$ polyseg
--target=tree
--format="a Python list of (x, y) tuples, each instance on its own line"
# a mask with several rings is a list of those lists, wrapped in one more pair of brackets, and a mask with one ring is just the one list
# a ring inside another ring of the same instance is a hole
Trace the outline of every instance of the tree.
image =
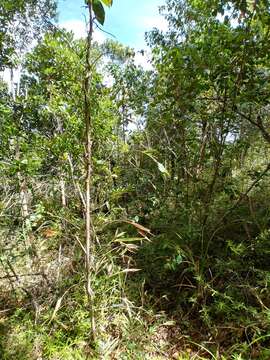
[(1, 29), (0, 36), (0, 70), (7, 66), (13, 68), (16, 62), (18, 56), (31, 42), (33, 38), (37, 39), (45, 28), (46, 29), (52, 25), (51, 20), (56, 16), (56, 4), (54, 0), (44, 1), (46, 0), (20, 0), (15, 2), (11, 0), (6, 0), (0, 3), (0, 25)]

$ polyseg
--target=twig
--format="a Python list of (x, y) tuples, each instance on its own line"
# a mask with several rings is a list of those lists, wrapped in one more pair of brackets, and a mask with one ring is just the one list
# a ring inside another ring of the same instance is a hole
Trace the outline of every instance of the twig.
[(19, 279), (17, 278), (24, 277), (39, 276), (43, 276), (43, 274), (41, 273), (30, 273), (28, 274), (18, 274), (8, 275), (0, 277), (0, 280), (15, 278), (16, 278), (17, 281)]

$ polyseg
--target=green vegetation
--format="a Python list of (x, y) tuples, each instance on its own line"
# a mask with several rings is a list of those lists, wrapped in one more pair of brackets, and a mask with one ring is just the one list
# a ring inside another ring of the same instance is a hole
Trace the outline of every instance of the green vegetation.
[[(0, 81), (0, 284), (0, 360), (161, 359), (262, 359), (270, 359), (270, 187), (270, 4), (268, 0), (167, 0), (161, 10), (168, 22), (168, 31), (164, 33), (155, 29), (146, 35), (151, 51), (152, 71), (136, 65), (134, 50), (108, 39), (102, 46), (92, 41), (96, 23), (103, 25), (107, 8), (113, 5), (111, 0), (88, 0), (89, 27), (87, 39), (75, 40), (72, 33), (57, 28), (54, 24), (56, 5), (53, 1), (34, 0), (20, 1), (5, 0), (0, 3), (0, 68), (11, 73), (10, 85)], [(21, 82), (14, 84), (13, 73), (20, 66)], [(26, 47), (34, 38), (37, 44), (30, 50)]]

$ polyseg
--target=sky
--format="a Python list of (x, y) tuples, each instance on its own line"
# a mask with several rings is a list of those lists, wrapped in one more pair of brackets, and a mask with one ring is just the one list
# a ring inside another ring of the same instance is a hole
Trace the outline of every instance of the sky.
[[(110, 8), (106, 8), (106, 19), (103, 29), (115, 36), (115, 38), (111, 38), (138, 50), (147, 48), (144, 38), (145, 32), (151, 30), (154, 26), (162, 30), (166, 30), (166, 21), (159, 13), (159, 7), (165, 3), (165, 0), (114, 0), (113, 6)], [(58, 0), (59, 24), (69, 30), (73, 30), (76, 37), (81, 37), (85, 32), (85, 19), (84, 0)], [(96, 40), (100, 42), (109, 36), (102, 32), (97, 30), (95, 34)]]

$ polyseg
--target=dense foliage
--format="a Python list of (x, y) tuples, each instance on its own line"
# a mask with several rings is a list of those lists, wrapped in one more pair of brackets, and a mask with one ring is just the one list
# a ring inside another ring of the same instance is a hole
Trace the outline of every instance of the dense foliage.
[[(93, 42), (92, 33), (97, 24), (104, 25), (106, 7), (113, 5), (111, 0), (86, 1), (90, 24), (87, 39), (75, 40), (72, 34), (55, 26), (56, 4), (52, 1), (4, 1), (0, 5), (0, 69), (12, 71), (20, 68), (20, 84), (0, 82), (0, 173), (0, 359), (270, 359), (270, 268), (269, 264), (270, 242), (269, 204), (270, 144), (270, 5), (268, 0), (168, 0), (160, 10), (169, 23), (166, 33), (155, 29), (146, 36), (151, 52), (152, 71), (136, 65), (135, 51), (111, 40), (99, 45)], [(34, 37), (36, 42), (31, 49), (25, 47)]]

